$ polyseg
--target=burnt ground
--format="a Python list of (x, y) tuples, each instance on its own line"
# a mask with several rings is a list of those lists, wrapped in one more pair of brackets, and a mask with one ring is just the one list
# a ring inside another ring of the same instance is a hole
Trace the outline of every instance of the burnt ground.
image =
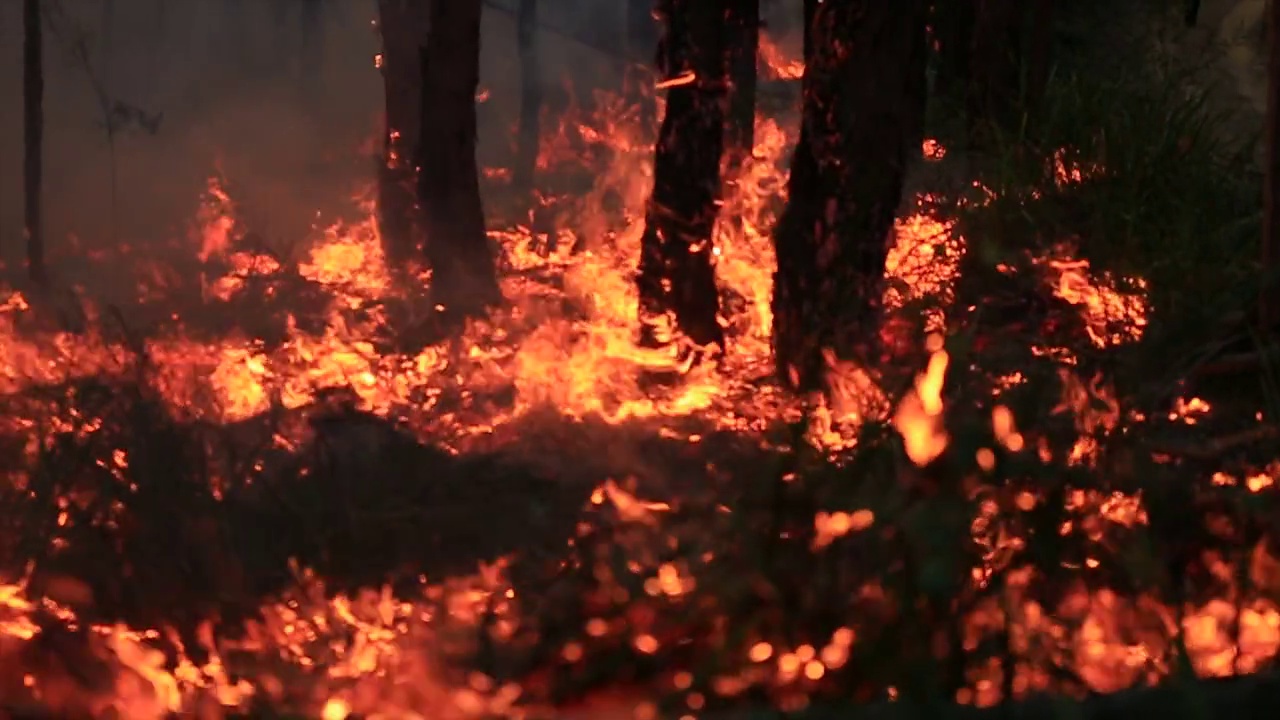
[[(883, 685), (922, 673), (902, 651), (925, 639), (918, 630), (955, 609), (921, 604), (916, 615), (889, 612), (862, 597), (852, 609), (836, 601), (866, 576), (893, 576), (901, 562), (947, 556), (937, 543), (957, 545), (955, 507), (936, 505), (966, 473), (975, 449), (989, 442), (990, 379), (1015, 369), (1033, 377), (1026, 389), (1009, 397), (1025, 430), (1069, 447), (1078, 433), (1071, 419), (1051, 412), (1060, 394), (1055, 368), (1031, 357), (1024, 332), (1043, 338), (1049, 326), (1078, 343), (1081, 331), (1066, 308), (1039, 298), (1029, 307), (1026, 287), (987, 288), (992, 308), (1007, 298), (1008, 311), (952, 347), (956, 366), (982, 365), (974, 377), (958, 373), (947, 404), (974, 410), (974, 418), (955, 418), (955, 455), (923, 471), (906, 462), (893, 432), (870, 426), (859, 458), (842, 468), (785, 448), (763, 449), (753, 439), (688, 422), (702, 442), (667, 436), (657, 422), (616, 427), (597, 421), (571, 422), (551, 412), (530, 414), (508, 431), (520, 441), (505, 448), (459, 456), (421, 441), (391, 422), (352, 410), (340, 391), (313, 408), (276, 412), (225, 427), (170, 418), (134, 373), (29, 390), (3, 400), (10, 418), (30, 404), (61, 404), (102, 420), (99, 431), (56, 433), (33, 459), (29, 486), (8, 489), (5, 540), (12, 573), (34, 559), (33, 587), (80, 609), (84, 618), (182, 627), (192, 654), (197, 620), (218, 617), (228, 632), (270, 598), (297, 584), (290, 560), (318, 571), (332, 591), (394, 583), (410, 594), (420, 574), (433, 578), (473, 572), (478, 562), (517, 553), (510, 577), (538, 621), (539, 639), (502, 650), (474, 649), (458, 662), (505, 678), (557, 676), (545, 695), (562, 701), (594, 688), (661, 677), (667, 666), (695, 667), (700, 684), (731, 661), (739, 637), (725, 637), (724, 622), (767, 636), (794, 639), (822, 635), (851, 613), (888, 629), (852, 667), (845, 686), (817, 687), (814, 695), (874, 699)], [(1211, 443), (1249, 428), (1249, 418), (1213, 418), (1193, 427), (1169, 421), (1117, 432), (1098, 472), (1041, 467), (1033, 479), (1050, 491), (1063, 481), (1108, 490), (1200, 478), (1224, 468), (1243, 473), (1269, 461), (1265, 436), (1222, 449)], [(607, 560), (621, 577), (630, 551), (647, 561), (687, 559), (708, 548), (725, 558), (709, 565), (695, 600), (685, 605), (608, 604), (598, 567)], [(1155, 413), (1182, 390), (1176, 381), (1197, 358), (1169, 352), (1173, 343), (1144, 351), (1165, 357), (1159, 366), (1143, 353), (1080, 354), (1085, 369), (1149, 377), (1121, 392), (1124, 404)], [(838, 553), (818, 555), (807, 548), (814, 512), (823, 508), (874, 507), (887, 518), (906, 505), (917, 513), (891, 533), (838, 546)], [(581, 638), (582, 619), (589, 615), (619, 617), (673, 641), (671, 653), (650, 657), (601, 640), (578, 664), (558, 660), (564, 642)], [(592, 492), (610, 477), (625, 485), (633, 477), (637, 495), (668, 502), (660, 532), (621, 505), (592, 502)], [(263, 337), (280, 334), (278, 308), (239, 306), (188, 321), (190, 331), (218, 337), (251, 310), (269, 322)], [(163, 321), (163, 312), (128, 306), (111, 334), (131, 345)], [(1268, 508), (1237, 509), (1237, 497), (1179, 498), (1190, 508), (1201, 502), (1251, 518), (1240, 532), (1254, 538), (1263, 533)], [(1195, 534), (1191, 510), (1166, 510), (1153, 541), (1162, 549)], [(301, 448), (280, 448), (273, 439), (276, 428), (310, 428)], [(34, 651), (75, 666), (77, 649), (50, 641)], [(1029, 470), (1010, 456), (1005, 479), (1015, 489)], [(8, 442), (3, 467), (19, 467), (26, 453)], [(291, 310), (308, 294), (305, 284), (290, 284)], [(901, 545), (919, 541), (933, 553), (902, 554)], [(1084, 557), (1081, 548), (1056, 547), (1040, 552), (1066, 555)], [(1150, 575), (1105, 580), (1128, 589)], [(921, 356), (901, 361), (904, 377), (923, 364)], [(931, 565), (910, 578), (926, 584), (938, 571)], [(52, 322), (74, 326), (74, 307)], [(811, 483), (782, 482), (803, 469)], [(1176, 461), (1148, 462), (1153, 448)], [(127, 468), (114, 461), (116, 450), (127, 450)], [(661, 621), (639, 617), (656, 606)], [(779, 444), (795, 441), (779, 428)]]

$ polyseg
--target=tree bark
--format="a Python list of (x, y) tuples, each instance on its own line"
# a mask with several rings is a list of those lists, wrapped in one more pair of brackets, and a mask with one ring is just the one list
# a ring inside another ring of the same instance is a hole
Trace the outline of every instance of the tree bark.
[(1030, 28), (1025, 63), (1026, 104), (1029, 109), (1034, 110), (1039, 108), (1046, 92), (1053, 58), (1052, 52), (1053, 46), (1054, 0), (1034, 0), (1030, 9)]
[(421, 73), (421, 50), (427, 39), (430, 0), (378, 0), (382, 52), (379, 62), (384, 84), (385, 115), (383, 156), (379, 166), (379, 224), (384, 252), (393, 266), (405, 263), (415, 256), (420, 234), (415, 222), (415, 162), (418, 157), (422, 94)]
[(1259, 311), (1262, 327), (1268, 331), (1274, 330), (1280, 322), (1280, 284), (1276, 277), (1280, 255), (1280, 0), (1271, 0), (1266, 17), (1269, 50), (1267, 63), (1268, 85), (1265, 125), (1263, 221), (1263, 239), (1261, 257), (1263, 276), (1263, 291)]
[(939, 59), (937, 73), (936, 88), (939, 94), (959, 94), (967, 88), (971, 75), (971, 57), (978, 4), (981, 0), (937, 0), (934, 4), (934, 34), (939, 46)]
[(775, 364), (782, 381), (798, 391), (823, 389), (825, 374), (824, 350), (844, 359), (867, 361), (877, 349), (878, 320), (888, 239), (901, 198), (908, 159), (919, 152), (912, 139), (923, 122), (927, 0), (827, 0), (819, 6), (812, 25), (813, 45), (803, 80), (804, 105), (802, 130), (792, 163), (788, 202), (774, 235), (777, 263), (773, 296)]
[(502, 299), (496, 276), (495, 258), (487, 237), (476, 160), (477, 117), (475, 97), (478, 89), (482, 0), (446, 0), (431, 3), (428, 41), (421, 55), (422, 107), (433, 111), (420, 113), (418, 196), (426, 238), (426, 255), (432, 270), (432, 289), (435, 303), (444, 308), (444, 317), (451, 322), (479, 316)]
[(729, 79), (728, 119), (725, 140), (728, 171), (731, 177), (736, 176), (746, 159), (750, 157), (754, 147), (754, 127), (756, 103), (760, 14), (760, 0), (733, 0), (729, 5), (727, 16), (728, 29), (726, 47), (726, 66)]
[(976, 140), (981, 138), (983, 125), (1009, 123), (1016, 107), (1020, 82), (1019, 72), (1022, 54), (1021, 29), (1025, 0), (977, 0), (978, 5), (972, 35), (969, 94), (968, 101), (971, 125)]
[(820, 0), (804, 0), (802, 9), (803, 31), (803, 48), (802, 53), (806, 64), (814, 51), (814, 21), (819, 7), (821, 3)]
[(517, 42), (522, 76), (520, 113), (517, 136), (517, 155), (513, 175), (513, 185), (515, 190), (526, 197), (533, 191), (538, 153), (539, 133), (539, 114), (542, 106), (540, 69), (536, 42), (537, 0), (520, 0), (517, 13)]
[(674, 340), (677, 330), (698, 346), (724, 345), (724, 333), (717, 319), (719, 304), (714, 272), (712, 237), (720, 192), (720, 164), (723, 146), (726, 91), (724, 68), (725, 17), (718, 4), (697, 0), (671, 0), (667, 10), (667, 27), (663, 40), (667, 93), (666, 109), (655, 150), (653, 190), (647, 212), (637, 279), (643, 344), (662, 345)]
[(41, 20), (40, 0), (24, 0), (23, 10), (24, 36), (23, 98), (24, 106), (24, 226), (28, 273), (33, 282), (43, 283), (46, 278), (45, 270), (42, 215), (43, 96), (44, 92), (43, 57), (43, 38)]

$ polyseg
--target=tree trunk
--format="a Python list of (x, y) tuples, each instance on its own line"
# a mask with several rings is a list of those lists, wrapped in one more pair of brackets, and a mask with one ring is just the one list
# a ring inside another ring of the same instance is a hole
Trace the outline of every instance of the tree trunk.
[(978, 0), (936, 0), (934, 4), (933, 22), (934, 32), (939, 48), (936, 88), (939, 94), (959, 94), (967, 87), (971, 76), (971, 56)]
[(775, 232), (777, 263), (773, 296), (775, 364), (782, 381), (801, 392), (824, 388), (825, 350), (843, 359), (867, 361), (877, 350), (878, 320), (888, 239), (901, 198), (907, 162), (920, 150), (912, 144), (916, 128), (922, 127), (924, 79), (927, 56), (925, 29), (927, 0), (827, 0), (819, 6), (812, 26), (813, 42), (803, 81), (804, 104), (802, 129), (791, 168), (788, 203)]
[(537, 0), (520, 0), (517, 15), (517, 42), (522, 76), (520, 114), (517, 137), (517, 155), (513, 175), (513, 185), (515, 190), (526, 197), (532, 192), (538, 154), (539, 132), (539, 115), (542, 103), (541, 90), (541, 76), (536, 42)]
[(802, 12), (803, 26), (803, 58), (807, 63), (814, 49), (814, 32), (813, 23), (822, 0), (804, 0)]
[(418, 157), (421, 126), (420, 110), (422, 99), (421, 68), (421, 50), (427, 39), (430, 0), (378, 0), (382, 52), (379, 63), (384, 82), (385, 102), (385, 128), (383, 156), (379, 169), (379, 227), (385, 254), (392, 265), (399, 265), (415, 257), (419, 233), (415, 221), (415, 162)]
[(1021, 25), (1025, 0), (977, 0), (978, 4), (972, 38), (969, 95), (968, 101), (971, 125), (975, 139), (980, 139), (984, 125), (1009, 123), (1016, 107), (1020, 82), (1019, 73), (1021, 54)]
[(754, 149), (754, 124), (755, 118), (760, 15), (760, 0), (734, 0), (729, 5), (727, 17), (726, 65), (729, 79), (728, 119), (725, 138), (728, 171), (731, 177), (735, 176)]
[(23, 98), (24, 104), (24, 224), (28, 271), (33, 282), (42, 283), (47, 279), (45, 274), (42, 212), (43, 97), (44, 93), (43, 52), (40, 0), (24, 0), (23, 10), (24, 34)]
[(663, 39), (667, 92), (666, 110), (655, 151), (653, 192), (648, 207), (637, 278), (643, 343), (658, 346), (674, 340), (677, 330), (698, 346), (718, 345), (723, 349), (724, 335), (717, 318), (719, 307), (712, 251), (712, 236), (720, 191), (720, 163), (723, 146), (726, 91), (724, 72), (724, 15), (716, 5), (702, 0), (671, 0), (667, 13), (667, 29)]
[(1265, 331), (1273, 331), (1280, 322), (1280, 284), (1276, 277), (1280, 255), (1280, 0), (1272, 0), (1267, 11), (1268, 52), (1267, 71), (1269, 80), (1268, 87), (1265, 127), (1265, 142), (1263, 216), (1263, 238), (1261, 258), (1264, 289), (1260, 306), (1260, 320)]
[(1033, 0), (1030, 11), (1030, 31), (1026, 53), (1025, 68), (1026, 104), (1029, 109), (1034, 110), (1039, 108), (1046, 92), (1052, 61), (1054, 9), (1054, 0)]
[(478, 89), (482, 0), (446, 0), (431, 3), (428, 41), (421, 54), (422, 106), (432, 111), (420, 113), (418, 196), (426, 238), (426, 256), (432, 270), (432, 289), (435, 303), (444, 308), (445, 318), (451, 322), (479, 316), (501, 300), (493, 253), (487, 237), (476, 162), (477, 117), (475, 96)]

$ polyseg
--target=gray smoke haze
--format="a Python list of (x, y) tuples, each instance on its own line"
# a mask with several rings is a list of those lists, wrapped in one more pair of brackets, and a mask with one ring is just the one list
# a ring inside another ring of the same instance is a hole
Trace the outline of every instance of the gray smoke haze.
[[(274, 236), (299, 238), (320, 214), (340, 213), (352, 188), (371, 177), (371, 161), (359, 148), (373, 148), (382, 100), (381, 80), (372, 63), (379, 43), (371, 23), (377, 11), (373, 0), (322, 0), (320, 62), (310, 86), (299, 66), (303, 58), (301, 0), (45, 0), (50, 21), (61, 7), (68, 20), (45, 34), (45, 214), (50, 260), (68, 281), (85, 271), (84, 251), (109, 244), (114, 216), (119, 239), (155, 255), (165, 241), (184, 237), (205, 180), (220, 166), (235, 188), (255, 226)], [(0, 2), (0, 181), (0, 257), (11, 270), (21, 264), (22, 72), (21, 2)], [(508, 151), (520, 82), (512, 14), (489, 5), (484, 12), (482, 82), (491, 97), (480, 109), (482, 162), (502, 162)], [(542, 33), (543, 75), (549, 94), (557, 93), (567, 78), (581, 94), (616, 82), (616, 60), (555, 33)], [(580, 36), (597, 47), (621, 47), (621, 3), (593, 0), (579, 3), (544, 2), (544, 23)], [(164, 117), (154, 135), (132, 122), (115, 135), (114, 213), (111, 154), (100, 100)], [(71, 237), (84, 249), (73, 251)]]
[[(253, 226), (269, 237), (298, 240), (317, 219), (345, 211), (352, 189), (371, 178), (370, 150), (375, 147), (383, 87), (372, 60), (378, 49), (375, 0), (324, 0), (311, 85), (299, 65), (304, 62), (302, 0), (45, 0), (47, 22), (66, 16), (45, 34), (45, 216), (48, 251), (54, 272), (69, 282), (110, 277), (113, 269), (85, 260), (88, 251), (110, 246), (113, 234), (142, 254), (191, 253), (165, 244), (185, 238), (204, 182), (220, 166)], [(549, 104), (563, 100), (566, 83), (582, 99), (595, 88), (618, 88), (625, 44), (622, 0), (543, 0), (540, 4), (542, 78)], [(0, 2), (0, 255), (10, 275), (21, 266), (22, 70), (21, 1)], [(486, 0), (482, 41), (482, 85), (491, 96), (480, 108), (480, 160), (487, 165), (507, 160), (518, 104), (520, 69), (516, 56), (513, 0)], [(114, 164), (104, 125), (104, 103), (164, 116), (154, 134), (131, 122), (114, 136)], [(773, 3), (768, 14), (798, 12), (798, 0)]]

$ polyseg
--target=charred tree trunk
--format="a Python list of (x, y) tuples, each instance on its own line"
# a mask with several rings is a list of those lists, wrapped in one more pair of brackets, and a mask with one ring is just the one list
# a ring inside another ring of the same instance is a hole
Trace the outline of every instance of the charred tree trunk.
[(1268, 53), (1267, 70), (1269, 81), (1266, 107), (1263, 216), (1263, 242), (1261, 261), (1264, 277), (1262, 300), (1259, 310), (1262, 328), (1273, 332), (1280, 323), (1280, 284), (1275, 276), (1280, 259), (1280, 0), (1272, 0), (1267, 11)]
[(482, 0), (444, 0), (431, 3), (428, 40), (421, 54), (422, 108), (431, 108), (431, 112), (420, 112), (418, 195), (426, 238), (426, 255), (432, 270), (432, 289), (436, 305), (443, 306), (445, 318), (451, 322), (479, 315), (502, 299), (496, 276), (495, 259), (487, 238), (476, 158), (477, 111), (475, 97), (478, 89)]
[(1033, 110), (1039, 108), (1047, 89), (1052, 61), (1054, 10), (1054, 0), (1034, 0), (1030, 10), (1030, 27), (1024, 67), (1027, 108)]
[(383, 157), (379, 169), (379, 223), (384, 251), (390, 264), (396, 266), (415, 258), (419, 232), (415, 222), (415, 162), (418, 157), (422, 94), (421, 73), (421, 50), (426, 41), (428, 29), (428, 8), (433, 0), (378, 0), (382, 49), (379, 64), (383, 78), (385, 97), (385, 116)]
[(989, 124), (1001, 124), (1009, 122), (1016, 106), (1020, 82), (1021, 38), (1022, 12), (1025, 0), (978, 0), (972, 38), (969, 94), (968, 102), (972, 132), (975, 140), (981, 139), (983, 127)]
[(941, 94), (960, 94), (969, 84), (971, 73), (971, 56), (978, 0), (938, 0), (934, 3), (933, 22), (934, 36), (938, 45), (938, 59), (936, 89)]
[(33, 281), (43, 283), (46, 278), (45, 272), (42, 215), (43, 96), (44, 92), (43, 57), (43, 40), (41, 20), (40, 0), (24, 0), (23, 10), (24, 34), (23, 98), (24, 106), (24, 227), (28, 272)]
[(901, 197), (908, 159), (919, 151), (913, 144), (914, 129), (922, 126), (924, 78), (927, 56), (925, 29), (927, 0), (827, 0), (819, 7), (812, 26), (814, 40), (803, 81), (804, 104), (802, 129), (792, 165), (788, 203), (774, 235), (777, 260), (773, 299), (775, 364), (783, 382), (802, 392), (824, 388), (825, 351), (850, 360), (868, 360), (877, 349), (878, 321), (887, 245)]
[(666, 32), (662, 42), (667, 91), (666, 109), (655, 150), (654, 181), (641, 248), (638, 279), (642, 342), (657, 346), (672, 341), (677, 330), (698, 346), (718, 345), (723, 349), (724, 335), (717, 318), (719, 305), (714, 271), (712, 237), (720, 191), (720, 163), (723, 146), (726, 91), (724, 72), (724, 16), (717, 4), (698, 0), (673, 0), (668, 4)]
[(541, 77), (536, 42), (537, 0), (520, 0), (517, 15), (517, 40), (522, 76), (520, 114), (517, 138), (517, 155), (513, 175), (513, 185), (517, 192), (527, 196), (533, 189), (538, 154), (539, 132), (539, 115), (542, 103), (541, 90)]
[(804, 0), (802, 12), (803, 26), (803, 58), (807, 63), (814, 49), (814, 22), (821, 0)]
[(725, 140), (729, 175), (735, 177), (754, 148), (754, 124), (755, 118), (760, 15), (760, 0), (734, 0), (729, 5), (727, 16), (728, 28), (726, 47), (726, 66), (729, 79), (728, 117)]

